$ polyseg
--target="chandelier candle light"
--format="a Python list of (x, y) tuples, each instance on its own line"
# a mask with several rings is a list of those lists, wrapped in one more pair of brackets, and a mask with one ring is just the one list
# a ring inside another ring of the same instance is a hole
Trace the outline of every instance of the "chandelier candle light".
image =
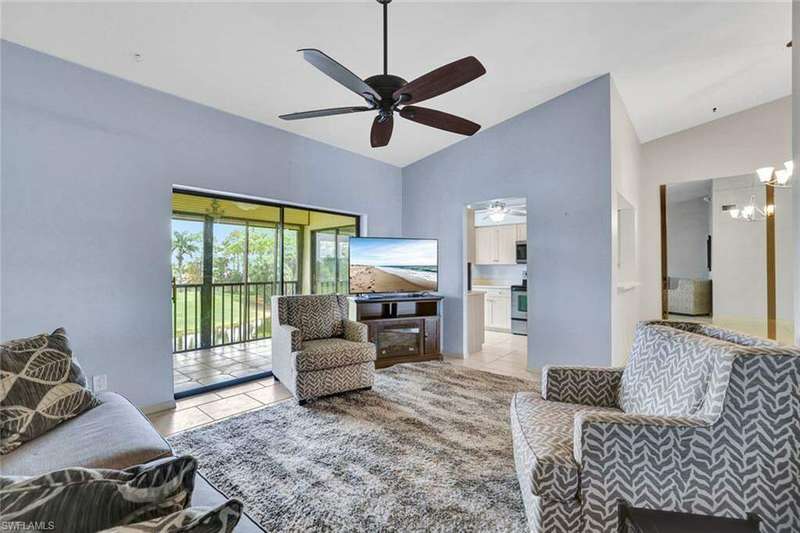
[[(756, 170), (758, 181), (761, 185), (777, 188), (787, 188), (791, 187), (790, 180), (793, 174), (794, 166), (794, 162), (791, 160), (784, 163), (784, 168), (776, 170), (774, 167), (763, 167)], [(763, 209), (755, 205), (756, 195), (752, 193), (748, 203), (740, 208), (735, 205), (727, 206), (726, 210), (733, 219), (750, 222), (764, 220), (775, 213), (775, 208), (774, 204), (765, 205)]]
[(763, 167), (756, 170), (760, 183), (770, 186), (777, 187), (790, 187), (789, 180), (793, 174), (794, 166), (794, 162), (792, 160), (784, 162), (784, 168), (777, 170), (773, 167)]

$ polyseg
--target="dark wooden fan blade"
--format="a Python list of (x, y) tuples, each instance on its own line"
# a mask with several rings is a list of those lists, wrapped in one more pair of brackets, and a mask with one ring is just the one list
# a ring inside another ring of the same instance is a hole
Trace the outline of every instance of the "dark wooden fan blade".
[(383, 118), (379, 115), (375, 117), (371, 130), (370, 138), (372, 148), (387, 146), (391, 138), (393, 127), (393, 118), (391, 114)]
[(399, 112), (402, 117), (412, 121), (432, 127), (464, 135), (473, 135), (482, 127), (478, 124), (460, 117), (443, 112), (427, 108), (414, 106), (406, 106)]
[(434, 70), (410, 82), (393, 93), (393, 98), (404, 104), (411, 104), (432, 98), (461, 86), (483, 75), (486, 71), (482, 64), (474, 56), (469, 56)]
[(380, 102), (381, 98), (377, 92), (365, 82), (351, 71), (321, 51), (316, 49), (299, 49), (303, 54), (304, 59), (328, 76), (347, 88), (367, 99), (372, 99), (376, 102)]
[(279, 118), (286, 120), (294, 120), (329, 116), (368, 111), (373, 108), (361, 106), (356, 106), (354, 107), (344, 107), (323, 109), (279, 115)]

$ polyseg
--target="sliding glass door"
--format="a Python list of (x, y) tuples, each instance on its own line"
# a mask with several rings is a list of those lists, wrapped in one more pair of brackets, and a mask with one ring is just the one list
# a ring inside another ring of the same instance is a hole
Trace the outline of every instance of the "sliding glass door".
[(276, 295), (347, 292), (347, 238), (358, 233), (358, 217), (315, 210), (252, 202), (176, 191), (173, 195), (172, 290), (172, 313), (175, 397), (199, 393), (236, 382), (263, 377), (271, 371), (271, 298)]
[(172, 255), (173, 277), (173, 352), (181, 352), (271, 338), (271, 296), (311, 293), (347, 293), (348, 237), (358, 234), (358, 217), (307, 209), (261, 204), (175, 192), (173, 196), (173, 238)]
[(313, 292), (319, 294), (348, 293), (349, 274), (348, 269), (349, 247), (349, 237), (357, 235), (355, 225), (346, 227), (321, 229), (312, 231), (313, 250), (314, 255), (312, 264)]

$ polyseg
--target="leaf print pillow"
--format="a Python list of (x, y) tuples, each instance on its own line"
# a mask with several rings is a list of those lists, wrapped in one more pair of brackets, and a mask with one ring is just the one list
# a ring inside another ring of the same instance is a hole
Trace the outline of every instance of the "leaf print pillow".
[(62, 422), (78, 415), (100, 403), (91, 391), (87, 389), (85, 376), (73, 357), (65, 330), (61, 327), (49, 335), (45, 334), (0, 343), (0, 455), (6, 454), (23, 444), (43, 434)]
[(235, 499), (231, 499), (215, 508), (201, 507), (190, 507), (167, 516), (133, 524), (120, 526), (105, 530), (100, 533), (231, 533), (240, 519), (242, 512), (242, 503)]
[[(87, 533), (164, 517), (181, 511), (190, 506), (197, 466), (197, 461), (191, 456), (166, 458), (121, 470), (72, 467), (30, 477), (0, 477), (0, 509), (4, 510), (1, 524), (45, 524), (43, 529), (60, 533)], [(21, 527), (18, 531), (28, 530)]]

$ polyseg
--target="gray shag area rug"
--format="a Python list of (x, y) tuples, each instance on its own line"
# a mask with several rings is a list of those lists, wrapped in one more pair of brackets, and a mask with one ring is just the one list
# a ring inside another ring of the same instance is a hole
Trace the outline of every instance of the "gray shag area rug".
[(509, 416), (510, 401), (514, 391), (538, 389), (536, 383), (438, 362), (405, 364), (377, 371), (373, 390), (320, 399), (301, 407), (291, 400), (182, 433), (169, 439), (177, 453), (196, 456), (202, 473), (223, 492), (244, 502), (246, 512), (269, 532), (330, 531), (366, 532), (423, 531), (447, 532), (528, 531), (514, 466)]

